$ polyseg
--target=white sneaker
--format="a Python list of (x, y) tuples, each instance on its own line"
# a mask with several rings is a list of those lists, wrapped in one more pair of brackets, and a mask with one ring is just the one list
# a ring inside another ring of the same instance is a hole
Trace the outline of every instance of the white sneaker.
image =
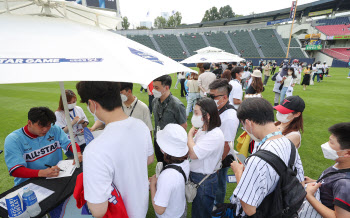
[(350, 79), (350, 77), (348, 77), (346, 78)]

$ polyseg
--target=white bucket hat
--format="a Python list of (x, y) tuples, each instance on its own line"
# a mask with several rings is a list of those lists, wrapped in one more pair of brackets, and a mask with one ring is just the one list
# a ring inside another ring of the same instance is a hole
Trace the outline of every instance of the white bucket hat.
[(187, 139), (187, 134), (184, 128), (181, 126), (177, 124), (167, 124), (163, 130), (158, 130), (156, 140), (159, 146), (165, 153), (175, 157), (181, 157), (185, 156), (188, 152)]
[(262, 76), (262, 74), (260, 70), (254, 70), (252, 76), (255, 77), (261, 78)]

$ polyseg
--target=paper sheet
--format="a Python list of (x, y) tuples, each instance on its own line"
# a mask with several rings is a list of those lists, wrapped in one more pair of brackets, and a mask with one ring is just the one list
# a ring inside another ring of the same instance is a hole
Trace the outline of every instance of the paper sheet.
[(57, 178), (73, 176), (72, 175), (77, 167), (74, 165), (73, 164), (73, 160), (60, 160), (57, 165), (62, 171), (60, 171), (58, 176), (56, 177), (47, 177), (47, 179), (53, 179)]
[[(54, 193), (54, 191), (48, 189), (34, 184), (33, 183), (29, 183), (29, 184), (18, 189), (17, 189), (21, 197), (23, 194), (23, 189), (26, 187), (30, 188), (31, 190), (35, 192), (37, 199), (39, 203)], [(6, 204), (5, 197), (4, 197), (0, 199), (0, 206), (7, 210)]]

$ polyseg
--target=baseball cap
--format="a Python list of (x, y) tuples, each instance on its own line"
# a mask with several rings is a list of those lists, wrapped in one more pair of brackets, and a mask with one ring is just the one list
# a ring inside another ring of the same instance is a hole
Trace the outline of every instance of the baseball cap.
[(167, 124), (164, 129), (157, 132), (157, 139), (156, 139), (159, 146), (165, 153), (175, 157), (181, 157), (185, 156), (188, 152), (187, 139), (187, 134), (184, 128), (181, 126), (177, 124)]
[(286, 98), (285, 98), (282, 104), (275, 106), (274, 109), (278, 111), (282, 114), (286, 114), (294, 112), (303, 112), (305, 108), (305, 103), (303, 99), (298, 96), (290, 96)]
[(260, 70), (254, 70), (252, 75), (253, 77), (257, 77), (261, 78), (262, 76), (262, 74)]

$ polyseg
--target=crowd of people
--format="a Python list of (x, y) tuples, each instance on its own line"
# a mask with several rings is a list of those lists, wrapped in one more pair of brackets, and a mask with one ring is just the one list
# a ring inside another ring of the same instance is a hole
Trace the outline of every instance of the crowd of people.
[[(317, 81), (328, 75), (328, 66), (319, 63), (304, 65), (295, 60), (291, 66), (288, 62), (282, 63), (278, 72), (276, 62), (265, 64), (261, 61), (255, 69), (250, 62), (214, 64), (206, 63), (199, 65), (201, 73), (178, 73), (176, 85), (181, 84), (181, 97), (187, 97), (187, 106), (171, 93), (172, 79), (168, 74), (155, 79), (146, 88), (149, 95), (149, 106), (137, 98), (133, 93), (133, 83), (81, 81), (77, 83), (76, 88), (80, 98), (94, 118), (94, 123), (90, 129), (92, 131), (102, 128), (103, 132), (87, 146), (83, 136), (83, 129), (90, 123), (81, 107), (76, 105), (77, 95), (71, 90), (66, 90), (69, 113), (80, 161), (84, 160), (83, 171), (84, 198), (91, 212), (94, 217), (106, 217), (115, 202), (110, 202), (111, 193), (120, 193), (128, 218), (144, 218), (148, 212), (149, 194), (156, 217), (187, 217), (187, 201), (192, 202), (191, 215), (195, 218), (212, 218), (212, 213), (229, 208), (234, 208), (235, 217), (253, 216), (260, 217), (269, 217), (278, 205), (271, 196), (281, 190), (279, 180), (283, 177), (271, 164), (259, 155), (264, 151), (280, 160), (294, 172), (290, 175), (297, 181), (296, 186), (306, 186), (304, 203), (291, 212), (303, 217), (350, 217), (350, 196), (347, 191), (350, 185), (350, 123), (338, 123), (329, 128), (330, 136), (329, 141), (321, 146), (325, 158), (333, 160), (335, 164), (324, 171), (318, 180), (314, 180), (304, 175), (303, 164), (298, 152), (301, 145), (303, 129), (303, 113), (306, 107), (304, 100), (298, 96), (293, 96), (293, 87), (297, 84), (302, 84), (306, 88), (317, 74)], [(37, 107), (29, 109), (27, 125), (9, 134), (5, 141), (5, 159), (10, 175), (15, 178), (15, 186), (31, 177), (56, 177), (60, 170), (56, 165), (62, 158), (62, 150), (71, 157), (72, 147), (68, 135), (68, 129), (61, 95), (56, 113), (45, 107)], [(238, 160), (232, 144), (237, 136), (244, 137), (249, 142), (247, 160)], [(229, 167), (234, 171), (237, 186), (231, 196), (229, 205), (225, 203), (226, 189)], [(271, 75), (275, 83), (273, 89), (275, 95), (273, 107), (262, 95)], [(154, 155), (158, 163), (156, 174), (148, 178), (148, 165), (154, 162)], [(237, 134), (240, 126), (245, 131), (241, 136)], [(187, 122), (189, 118), (192, 126), (188, 129)], [(46, 169), (45, 164), (54, 166)], [(305, 74), (301, 83), (301, 73)], [(153, 116), (154, 126), (151, 121)]]

